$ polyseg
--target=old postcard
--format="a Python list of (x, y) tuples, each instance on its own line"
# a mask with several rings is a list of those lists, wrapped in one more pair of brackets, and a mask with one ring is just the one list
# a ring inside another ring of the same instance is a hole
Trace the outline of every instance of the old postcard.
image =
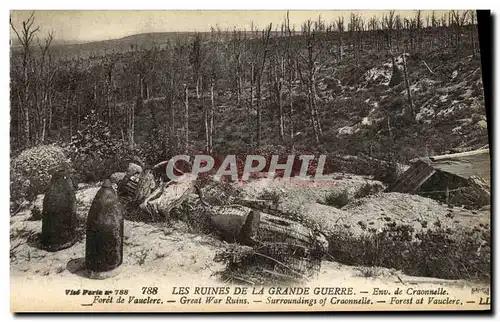
[(491, 44), (485, 34), (490, 13), (472, 10), (343, 11), (34, 11), (10, 11), (10, 268), (11, 312), (222, 312), (311, 311), (490, 310), (491, 262), (489, 121), (484, 70), (490, 68), (483, 56)]

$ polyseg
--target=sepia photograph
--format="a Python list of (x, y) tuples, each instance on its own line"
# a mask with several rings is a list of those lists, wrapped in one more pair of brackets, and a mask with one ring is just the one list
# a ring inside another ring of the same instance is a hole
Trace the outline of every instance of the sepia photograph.
[(10, 312), (199, 312), (432, 311), (491, 310), (491, 168), (489, 135), (491, 104), (490, 52), (494, 45), (490, 40), (491, 16), (489, 10), (281, 10), (10, 10), (10, 77)]

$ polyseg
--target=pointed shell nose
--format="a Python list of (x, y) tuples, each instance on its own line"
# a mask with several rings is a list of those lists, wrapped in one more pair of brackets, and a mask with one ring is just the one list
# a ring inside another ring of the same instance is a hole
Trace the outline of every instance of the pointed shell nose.
[(102, 187), (108, 188), (111, 188), (112, 186), (112, 182), (108, 179), (107, 179), (103, 182)]

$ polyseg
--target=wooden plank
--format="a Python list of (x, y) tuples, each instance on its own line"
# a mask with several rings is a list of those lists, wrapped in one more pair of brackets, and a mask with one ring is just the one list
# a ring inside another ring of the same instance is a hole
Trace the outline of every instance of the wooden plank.
[(417, 183), (412, 186), (412, 190), (411, 191), (412, 193), (418, 190), (422, 184), (426, 182), (436, 171), (436, 170), (432, 168), (431, 167), (429, 172), (428, 170), (428, 173), (424, 175), (422, 175), (421, 179), (417, 181)]
[(406, 171), (403, 175), (390, 190), (391, 192), (412, 193), (416, 191), (420, 186), (434, 174), (436, 170), (430, 166), (423, 162), (415, 162), (409, 170)]
[(480, 154), (489, 153), (489, 148), (487, 149), (482, 149), (465, 152), (459, 153), (451, 154), (436, 156), (429, 157), (432, 161), (436, 161), (445, 159), (449, 159), (458, 158), (476, 155)]
[(421, 163), (415, 163), (404, 173), (403, 173), (402, 177), (398, 179), (394, 185), (392, 187), (390, 191), (395, 192), (405, 192), (405, 188), (409, 181), (410, 183), (412, 178), (420, 171), (421, 171)]

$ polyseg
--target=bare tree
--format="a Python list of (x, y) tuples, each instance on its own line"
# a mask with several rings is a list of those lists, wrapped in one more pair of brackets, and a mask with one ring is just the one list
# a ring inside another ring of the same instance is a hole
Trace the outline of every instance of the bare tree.
[(437, 33), (438, 36), (436, 37), (432, 37), (431, 44), (431, 48), (434, 48), (438, 40), (439, 36), (440, 30), (436, 30), (439, 28), (439, 21), (436, 15), (436, 11), (432, 11), (430, 18), (430, 26), (431, 28), (433, 33)]
[(395, 43), (396, 50), (399, 50), (403, 31), (403, 22), (400, 15), (396, 15), (394, 19), (395, 35), (396, 40)]
[[(205, 117), (206, 151), (212, 153), (213, 151), (213, 139), (215, 131), (215, 118), (216, 106), (215, 101), (216, 97), (215, 95), (216, 91), (217, 81), (223, 74), (223, 55), (221, 55), (221, 50), (219, 47), (218, 41), (213, 45), (212, 51), (208, 52), (207, 59), (207, 68), (206, 72), (207, 74), (204, 78), (209, 80), (210, 90), (210, 106), (204, 106)], [(238, 78), (236, 82), (239, 82)]]
[(388, 48), (390, 49), (392, 48), (393, 32), (395, 25), (395, 11), (391, 10), (388, 15), (384, 15), (382, 19), (382, 25), (386, 32), (386, 37)]
[(206, 132), (207, 136), (207, 152), (212, 153), (213, 151), (213, 146), (214, 124), (215, 104), (214, 89), (215, 77), (212, 77), (211, 80), (210, 85), (210, 89), (211, 107), (206, 112), (206, 124), (207, 128)]
[(375, 16), (374, 16), (370, 18), (369, 19), (367, 23), (368, 30), (370, 31), (371, 40), (372, 44), (373, 45), (377, 48), (380, 48), (379, 41), (378, 43), (377, 30), (380, 28), (378, 18)]
[(317, 95), (316, 90), (316, 77), (322, 66), (319, 63), (318, 59), (320, 55), (320, 51), (318, 47), (315, 29), (310, 28), (313, 26), (310, 19), (302, 26), (303, 30), (302, 31), (305, 37), (306, 44), (307, 56), (304, 57), (300, 52), (298, 57), (305, 66), (305, 73), (302, 72), (303, 69), (300, 62), (297, 65), (299, 73), (301, 79), (301, 83), (306, 84), (306, 86), (308, 97), (308, 104), (311, 124), (316, 142), (319, 143), (322, 135), (322, 130), (319, 118), (316, 99)]
[(244, 73), (243, 69), (242, 56), (242, 45), (241, 30), (233, 30), (233, 49), (232, 53), (234, 64), (235, 80), (237, 99), (238, 104), (242, 103), (241, 102), (242, 90), (243, 85), (242, 82), (242, 74)]
[(362, 23), (361, 18), (358, 14), (355, 13), (351, 13), (348, 28), (351, 40), (352, 40), (352, 45), (354, 52), (355, 56), (356, 64), (359, 68), (359, 58), (361, 47), (361, 40), (360, 36), (362, 32), (360, 26), (363, 22)]
[(344, 25), (344, 17), (342, 16), (337, 18), (336, 24), (338, 35), (338, 40), (339, 60), (341, 61), (343, 57), (343, 34), (345, 30)]
[(269, 24), (266, 30), (262, 30), (262, 36), (261, 43), (258, 50), (257, 55), (257, 67), (255, 76), (256, 78), (256, 84), (257, 106), (257, 145), (260, 146), (262, 138), (262, 92), (261, 94), (262, 77), (267, 57), (270, 35), (272, 28), (272, 24)]
[(185, 116), (184, 114), (185, 120), (185, 125), (184, 123), (185, 131), (185, 153), (188, 153), (189, 149), (189, 93), (187, 84), (184, 84), (184, 98)]
[[(287, 43), (287, 53), (288, 75), (288, 83), (289, 105), (289, 119), (290, 141), (290, 147), (293, 152), (294, 148), (294, 119), (293, 121), (294, 107), (293, 102), (294, 98), (293, 91), (294, 73), (293, 68), (294, 62), (294, 58), (292, 54), (292, 46), (293, 42), (292, 37), (292, 31), (290, 25), (289, 11), (287, 11), (286, 22), (286, 27), (288, 36)], [(339, 42), (340, 60), (342, 53), (342, 41), (339, 37)], [(343, 18), (342, 20), (342, 27), (343, 25)]]
[(433, 10), (431, 14), (431, 26), (433, 29), (439, 27), (439, 21), (436, 15), (436, 12)]
[(285, 60), (278, 47), (278, 43), (276, 43), (274, 50), (274, 54), (272, 57), (272, 66), (269, 75), (272, 76), (271, 82), (274, 95), (275, 102), (278, 107), (279, 115), (279, 136), (281, 141), (284, 142), (284, 128), (283, 105), (283, 85), (286, 71), (285, 70)]
[(200, 85), (203, 72), (202, 69), (206, 58), (205, 56), (205, 52), (203, 47), (201, 35), (197, 32), (194, 38), (192, 45), (189, 59), (193, 69), (194, 79), (196, 86), (196, 95), (197, 99), (200, 99)]
[(412, 120), (415, 120), (415, 112), (412, 98), (411, 93), (411, 89), (408, 74), (406, 60), (406, 52), (404, 52), (402, 56), (403, 64), (403, 71), (405, 79), (405, 83), (407, 91), (408, 101), (409, 105), (410, 113)]
[(461, 37), (462, 35), (462, 31), (468, 16), (468, 12), (467, 10), (460, 12), (457, 10), (451, 10), (450, 15), (452, 20), (453, 28), (455, 32), (455, 44), (456, 48), (460, 48), (462, 41)]
[(417, 40), (417, 47), (421, 47), (418, 49), (422, 49), (423, 43), (422, 39), (422, 35), (423, 23), (421, 10), (416, 10), (415, 15), (414, 21), (415, 21), (416, 36)]
[(477, 19), (475, 10), (470, 10), (469, 13), (470, 18), (469, 22), (470, 22), (469, 26), (470, 30), (470, 40), (472, 47), (472, 52), (474, 59), (476, 56), (475, 31), (476, 29)]
[(175, 102), (177, 95), (176, 83), (179, 77), (179, 73), (177, 70), (176, 66), (178, 66), (176, 63), (176, 53), (179, 49), (177, 47), (172, 47), (167, 58), (168, 83), (167, 88), (167, 97), (168, 105), (170, 112), (170, 135), (172, 138), (175, 137), (176, 130), (175, 115)]
[(106, 94), (106, 105), (108, 112), (108, 121), (107, 119), (108, 124), (112, 124), (112, 105), (114, 88), (115, 86), (113, 80), (113, 71), (118, 60), (118, 56), (110, 55), (106, 55), (104, 58), (104, 63)]
[(37, 141), (42, 143), (45, 141), (47, 124), (47, 111), (52, 109), (50, 96), (51, 96), (53, 80), (55, 74), (57, 70), (53, 65), (52, 55), (50, 48), (52, 42), (54, 38), (54, 34), (51, 30), (48, 34), (43, 43), (38, 40), (40, 50), (40, 54), (37, 63), (38, 71), (35, 82), (35, 103), (37, 119)]
[(136, 111), (140, 110), (144, 103), (144, 93), (146, 87), (146, 93), (148, 93), (147, 87), (150, 86), (144, 81), (152, 74), (155, 69), (155, 62), (157, 53), (155, 48), (151, 48), (151, 49), (144, 51), (140, 57), (134, 62), (133, 67), (136, 74), (135, 95), (135, 104), (130, 104), (129, 108), (126, 113), (127, 113), (127, 134), (129, 146), (132, 149), (135, 145), (134, 139), (135, 137), (135, 117)]
[(22, 87), (23, 95), (21, 96), (20, 105), (24, 120), (24, 132), (25, 146), (29, 146), (31, 142), (30, 119), (30, 104), (29, 99), (31, 82), (30, 77), (30, 66), (32, 63), (32, 52), (31, 48), (34, 37), (40, 28), (33, 26), (35, 20), (34, 17), (34, 12), (32, 12), (28, 19), (22, 22), (22, 29), (20, 34), (14, 26), (10, 17), (10, 25), (14, 31), (22, 48)]

